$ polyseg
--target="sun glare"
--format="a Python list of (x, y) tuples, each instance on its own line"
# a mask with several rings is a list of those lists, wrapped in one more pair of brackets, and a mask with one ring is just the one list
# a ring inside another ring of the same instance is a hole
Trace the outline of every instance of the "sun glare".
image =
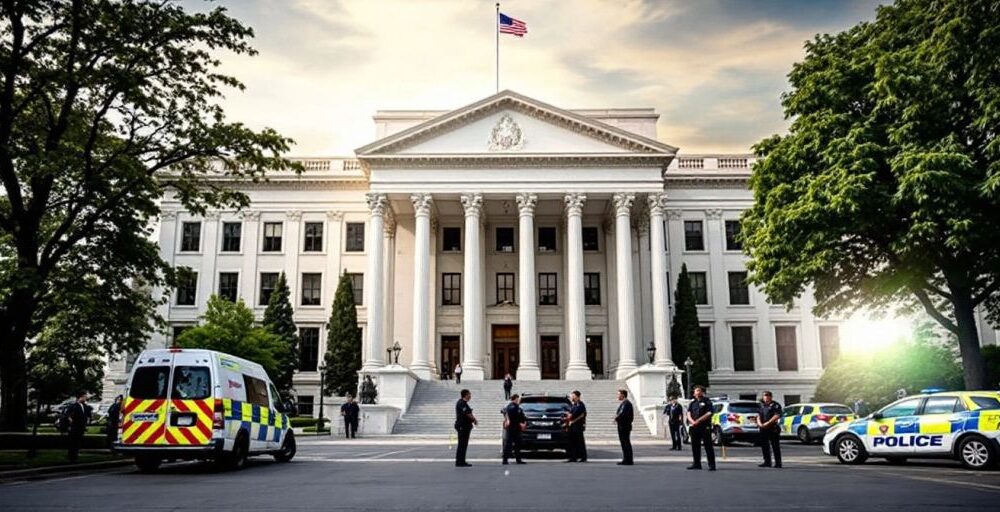
[(912, 336), (912, 325), (910, 320), (905, 318), (876, 318), (866, 313), (858, 313), (847, 320), (844, 325), (841, 345), (844, 352), (856, 354), (872, 354), (898, 341), (908, 339)]

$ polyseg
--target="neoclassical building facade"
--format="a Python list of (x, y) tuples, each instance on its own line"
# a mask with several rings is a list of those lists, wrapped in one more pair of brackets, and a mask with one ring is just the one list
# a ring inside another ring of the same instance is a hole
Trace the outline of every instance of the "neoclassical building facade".
[[(363, 337), (363, 368), (384, 366), (395, 342), (401, 347), (399, 361), (422, 379), (435, 379), (462, 363), (465, 379), (497, 379), (509, 372), (521, 380), (621, 379), (646, 361), (651, 344), (655, 366), (672, 369), (670, 333), (676, 278), (686, 264), (695, 291), (703, 341), (709, 355), (711, 392), (748, 397), (770, 388), (786, 403), (810, 398), (823, 368), (839, 352), (840, 322), (812, 316), (812, 297), (804, 296), (790, 309), (769, 303), (760, 291), (746, 284), (745, 258), (738, 239), (740, 214), (753, 202), (747, 184), (753, 159), (751, 155), (684, 155), (656, 138), (657, 113), (651, 108), (565, 110), (507, 90), (453, 111), (377, 111), (375, 141), (348, 158), (301, 158), (304, 174), (273, 174), (268, 182), (237, 185), (250, 196), (250, 206), (242, 211), (215, 211), (199, 217), (184, 211), (176, 200), (165, 197), (159, 235), (162, 256), (173, 265), (192, 268), (193, 280), (172, 293), (161, 311), (174, 330), (152, 340), (152, 346), (169, 346), (173, 336), (199, 320), (210, 294), (243, 300), (260, 317), (280, 272), (287, 276), (302, 342), (296, 389), (302, 405), (318, 401), (319, 369), (326, 346), (326, 322), (340, 275), (347, 272), (353, 283)], [(125, 362), (111, 375), (123, 375)]]

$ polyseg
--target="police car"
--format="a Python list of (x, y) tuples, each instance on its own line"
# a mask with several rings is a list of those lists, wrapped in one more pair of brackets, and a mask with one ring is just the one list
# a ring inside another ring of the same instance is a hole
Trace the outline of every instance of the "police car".
[(717, 445), (728, 444), (733, 441), (743, 441), (756, 442), (759, 435), (759, 426), (757, 422), (760, 404), (754, 401), (733, 401), (713, 399), (712, 432), (712, 442)]
[(901, 463), (910, 458), (956, 458), (969, 469), (984, 469), (994, 465), (1000, 452), (1000, 391), (972, 391), (968, 392), (947, 392), (917, 395), (901, 399), (864, 418), (835, 425), (828, 430), (823, 440), (824, 452), (828, 455), (835, 455), (843, 464), (862, 464), (869, 456), (882, 457), (893, 463)]
[(836, 424), (855, 420), (857, 417), (851, 409), (845, 405), (834, 403), (798, 403), (785, 406), (780, 419), (780, 435), (784, 438), (796, 438), (805, 445), (821, 440), (829, 428)]

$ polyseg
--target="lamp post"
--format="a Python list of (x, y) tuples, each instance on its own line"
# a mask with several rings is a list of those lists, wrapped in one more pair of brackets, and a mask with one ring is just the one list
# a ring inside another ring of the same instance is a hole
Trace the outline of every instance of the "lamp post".
[(690, 357), (687, 357), (684, 364), (686, 371), (686, 388), (687, 392), (686, 396), (690, 399), (692, 392), (692, 370), (693, 362)]
[(386, 359), (386, 365), (391, 365), (392, 363), (392, 347), (387, 347), (386, 350), (387, 354)]
[(650, 341), (646, 349), (649, 364), (652, 365), (654, 361), (656, 352), (656, 348), (654, 342)]
[(325, 363), (321, 363), (318, 367), (318, 371), (320, 372), (320, 382), (319, 405), (319, 410), (317, 422), (317, 436), (321, 433), (323, 422), (324, 413), (325, 377), (325, 371), (326, 367)]
[(399, 356), (402, 349), (397, 339), (394, 343), (391, 349), (394, 355), (394, 364), (397, 365), (399, 364)]

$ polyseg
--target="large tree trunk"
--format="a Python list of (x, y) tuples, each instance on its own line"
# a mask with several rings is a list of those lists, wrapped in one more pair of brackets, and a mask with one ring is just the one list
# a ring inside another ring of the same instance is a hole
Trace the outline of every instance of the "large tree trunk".
[(26, 357), (26, 345), (37, 303), (32, 288), (36, 282), (30, 278), (21, 282), (28, 284), (15, 285), (15, 288), (2, 306), (0, 317), (0, 401), (0, 431), (15, 431), (19, 432), (27, 430), (27, 409), (28, 389)]
[(980, 390), (991, 389), (988, 377), (985, 361), (982, 355), (975, 316), (975, 310), (972, 299), (971, 294), (962, 290), (956, 290), (952, 287), (952, 303), (954, 307), (960, 353), (963, 362), (965, 386), (967, 390)]

